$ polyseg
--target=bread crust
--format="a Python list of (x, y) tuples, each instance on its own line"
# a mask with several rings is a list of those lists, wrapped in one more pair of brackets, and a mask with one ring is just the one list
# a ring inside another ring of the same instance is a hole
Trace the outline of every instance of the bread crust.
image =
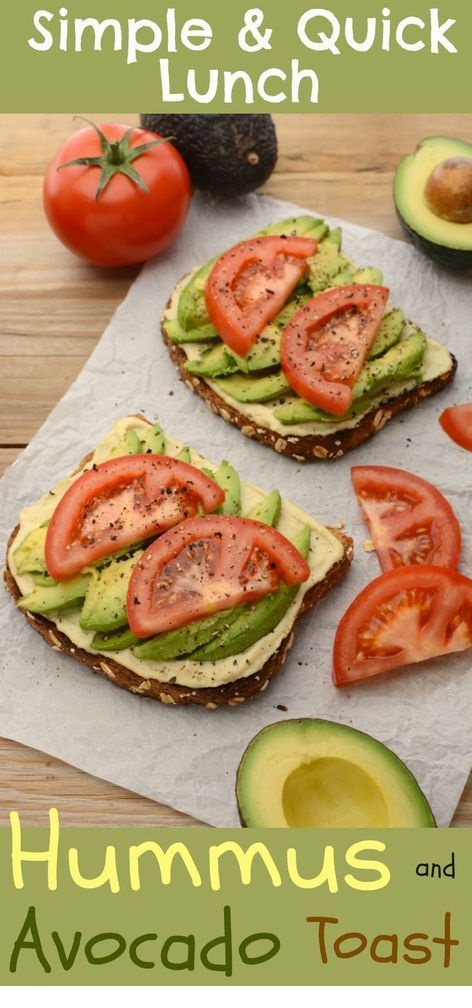
[(399, 413), (416, 405), (424, 399), (440, 391), (453, 379), (457, 366), (456, 358), (451, 354), (451, 367), (449, 371), (420, 386), (392, 397), (387, 396), (360, 419), (356, 426), (324, 435), (292, 435), (288, 428), (286, 437), (252, 420), (222, 398), (204, 379), (192, 374), (185, 369), (187, 358), (181, 347), (170, 340), (162, 322), (161, 329), (163, 339), (173, 362), (176, 366), (182, 379), (190, 390), (196, 392), (207, 404), (213, 412), (240, 429), (245, 436), (256, 440), (281, 454), (302, 462), (327, 461), (341, 457), (361, 444), (382, 429), (389, 420)]
[[(329, 571), (323, 581), (316, 584), (305, 594), (302, 605), (286, 637), (261, 669), (252, 675), (221, 686), (195, 689), (168, 682), (144, 678), (122, 665), (108, 653), (91, 653), (77, 646), (45, 616), (22, 611), (30, 624), (53, 650), (66, 653), (106, 678), (115, 685), (136, 694), (168, 704), (200, 705), (211, 711), (223, 705), (238, 706), (264, 690), (277, 672), (282, 668), (293, 641), (298, 620), (329, 592), (346, 573), (352, 561), (353, 551), (352, 539), (334, 528), (329, 529), (343, 545), (343, 556)], [(7, 589), (16, 603), (22, 596), (8, 563), (8, 552), (19, 531), (18, 524), (9, 537), (4, 578)], [(87, 455), (78, 468), (82, 467), (93, 455)]]

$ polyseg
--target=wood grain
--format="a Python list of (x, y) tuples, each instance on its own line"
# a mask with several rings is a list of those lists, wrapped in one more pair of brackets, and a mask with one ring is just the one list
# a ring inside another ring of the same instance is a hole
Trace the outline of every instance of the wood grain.
[[(50, 231), (41, 207), (42, 178), (49, 159), (78, 123), (68, 115), (0, 115), (0, 472), (13, 462), (80, 371), (100, 335), (139, 270), (135, 268), (112, 271), (87, 266), (62, 247)], [(279, 142), (279, 158), (276, 170), (263, 192), (299, 203), (312, 210), (375, 227), (394, 237), (402, 237), (390, 196), (394, 169), (402, 155), (412, 150), (424, 136), (439, 134), (468, 139), (472, 134), (472, 115), (287, 115), (275, 117)], [(0, 826), (6, 822), (10, 809), (20, 810), (24, 824), (45, 825), (49, 806), (58, 807), (63, 825), (90, 825), (185, 826), (198, 825), (194, 819), (83, 773), (53, 758), (8, 740), (0, 740)], [(461, 800), (453, 825), (472, 826), (472, 778)], [(83, 113), (96, 121), (138, 122), (138, 118), (110, 112), (106, 116)]]

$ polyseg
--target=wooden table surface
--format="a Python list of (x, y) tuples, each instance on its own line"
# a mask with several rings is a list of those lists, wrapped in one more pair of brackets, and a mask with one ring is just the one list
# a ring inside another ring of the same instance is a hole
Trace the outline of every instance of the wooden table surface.
[[(121, 302), (138, 271), (135, 267), (118, 271), (99, 270), (82, 263), (59, 244), (44, 219), (41, 201), (42, 177), (49, 158), (77, 126), (69, 115), (1, 115), (0, 120), (0, 356), (0, 471), (14, 461), (82, 368), (117, 305)], [(414, 148), (421, 137), (438, 134), (472, 140), (472, 115), (288, 115), (275, 117), (279, 141), (279, 158), (276, 170), (262, 191), (301, 204), (309, 208), (381, 230), (394, 237), (402, 237), (391, 199), (392, 173), (401, 156)], [(0, 824), (10, 809), (20, 810), (24, 824), (45, 825), (50, 806), (58, 807), (63, 825), (195, 826), (195, 820), (74, 769), (49, 756), (7, 740), (0, 740)], [(472, 827), (472, 777), (462, 797), (453, 825)], [(88, 116), (96, 121), (138, 122), (138, 117), (114, 114)]]

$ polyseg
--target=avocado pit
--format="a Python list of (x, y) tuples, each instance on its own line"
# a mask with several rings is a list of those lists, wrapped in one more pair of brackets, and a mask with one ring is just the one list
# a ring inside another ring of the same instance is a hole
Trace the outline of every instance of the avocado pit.
[(425, 197), (430, 208), (439, 218), (457, 223), (467, 224), (472, 222), (472, 158), (462, 157), (451, 157), (438, 164), (428, 178), (425, 189)]

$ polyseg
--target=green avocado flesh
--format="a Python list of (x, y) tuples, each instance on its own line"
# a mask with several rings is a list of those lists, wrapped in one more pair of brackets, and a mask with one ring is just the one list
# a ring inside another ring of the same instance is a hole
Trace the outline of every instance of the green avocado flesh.
[(332, 722), (306, 718), (275, 723), (266, 727), (252, 740), (244, 753), (237, 772), (236, 795), (242, 826), (253, 828), (347, 828), (372, 829), (414, 827), (419, 828), (434, 828), (436, 824), (430, 807), (416, 780), (406, 766), (392, 751), (372, 737), (356, 729)]
[(472, 265), (472, 223), (460, 223), (444, 219), (432, 210), (425, 193), (427, 183), (433, 171), (443, 162), (453, 158), (472, 159), (472, 146), (464, 142), (446, 137), (437, 136), (424, 139), (414, 153), (404, 157), (397, 168), (394, 181), (394, 199), (397, 212), (406, 234), (421, 251), (446, 265), (469, 269)]
[(91, 574), (81, 574), (74, 578), (51, 586), (38, 587), (31, 593), (19, 600), (18, 607), (34, 613), (47, 613), (70, 608), (77, 605), (86, 595), (90, 582)]
[[(298, 585), (291, 587), (283, 585), (276, 592), (261, 599), (253, 605), (240, 607), (240, 613), (222, 639), (217, 639), (200, 647), (192, 653), (192, 660), (203, 661), (217, 661), (223, 658), (241, 653), (261, 638), (269, 633), (279, 624), (295, 597), (299, 589)], [(310, 528), (304, 527), (293, 539), (293, 543), (306, 560), (310, 546)]]
[(137, 551), (130, 557), (115, 560), (102, 570), (93, 572), (85, 599), (80, 618), (81, 629), (105, 632), (114, 630), (127, 625), (126, 600), (129, 581), (133, 569), (143, 551)]
[[(410, 353), (404, 345), (399, 360), (388, 355), (397, 344), (406, 342), (411, 330), (401, 309), (389, 306), (381, 321), (373, 344), (353, 390), (353, 404), (343, 418), (335, 417), (302, 400), (291, 388), (281, 367), (280, 347), (283, 330), (296, 312), (309, 300), (321, 292), (337, 287), (354, 284), (383, 285), (382, 273), (373, 267), (357, 269), (341, 251), (341, 228), (330, 229), (324, 222), (304, 216), (273, 224), (262, 233), (318, 236), (318, 252), (307, 260), (308, 269), (305, 278), (274, 321), (264, 329), (245, 357), (238, 356), (217, 337), (210, 346), (201, 336), (198, 355), (187, 349), (186, 371), (211, 382), (225, 399), (250, 406), (282, 400), (274, 409), (274, 418), (287, 426), (312, 422), (337, 423), (357, 417), (368, 411), (372, 397), (380, 391), (388, 392), (388, 387), (402, 377), (421, 384), (421, 367), (427, 340), (421, 339), (421, 351)], [(214, 261), (192, 274), (179, 297), (178, 306), (178, 322), (170, 318), (164, 322), (168, 335), (180, 343), (194, 343), (195, 326), (200, 323), (202, 333), (209, 322), (204, 301), (205, 282)], [(182, 335), (184, 324), (191, 337), (186, 341)], [(173, 336), (172, 328), (176, 323), (178, 329)]]
[[(352, 406), (342, 419), (348, 420), (367, 411), (377, 393), (384, 388), (387, 393), (389, 385), (403, 379), (421, 378), (420, 366), (423, 359), (426, 345), (426, 336), (418, 331), (405, 338), (385, 352), (383, 356), (367, 362), (354, 385)], [(275, 416), (282, 423), (289, 425), (311, 422), (332, 422), (332, 415), (319, 409), (301, 398), (295, 398), (275, 410)]]
[[(47, 529), (43, 527), (30, 533), (14, 554), (18, 569), (33, 575), (35, 589), (18, 602), (20, 607), (35, 613), (53, 613), (81, 606), (79, 622), (82, 629), (94, 632), (90, 647), (98, 651), (114, 653), (130, 648), (139, 659), (149, 661), (164, 661), (190, 655), (197, 661), (214, 660), (242, 652), (277, 626), (296, 594), (299, 586), (292, 588), (281, 587), (278, 591), (251, 605), (240, 605), (192, 622), (185, 626), (144, 641), (135, 637), (128, 625), (126, 608), (129, 580), (133, 569), (143, 551), (138, 544), (102, 561), (69, 581), (57, 582), (47, 575), (44, 559), (44, 542)], [(226, 497), (219, 513), (240, 515), (241, 511), (241, 491), (238, 473), (227, 461), (223, 461), (217, 470), (207, 473), (225, 489)], [(282, 504), (280, 492), (273, 489), (245, 517), (274, 527), (278, 524)], [(139, 428), (139, 442), (142, 450), (148, 443), (153, 451), (154, 438), (165, 439), (158, 425), (144, 432)], [(308, 556), (311, 531), (306, 526), (292, 540), (303, 555)], [(184, 449), (177, 455), (185, 461), (190, 461), (189, 449)], [(119, 445), (134, 444), (131, 437)]]

